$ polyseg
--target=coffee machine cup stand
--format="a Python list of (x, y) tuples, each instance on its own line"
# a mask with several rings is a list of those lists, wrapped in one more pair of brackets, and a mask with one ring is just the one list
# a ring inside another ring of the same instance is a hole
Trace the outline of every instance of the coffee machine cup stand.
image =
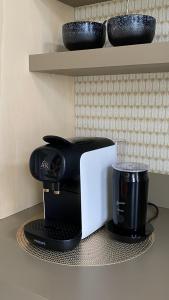
[(30, 160), (30, 170), (34, 178), (43, 182), (43, 195), (44, 219), (32, 221), (24, 226), (24, 232), (26, 237), (29, 242), (44, 248), (60, 251), (65, 251), (74, 249), (82, 239), (84, 239), (102, 227), (110, 218), (110, 205), (109, 200), (111, 197), (111, 165), (117, 161), (117, 147), (112, 140), (105, 138), (77, 138), (70, 140), (66, 140), (60, 137), (52, 136), (47, 136), (43, 138), (47, 144), (35, 150), (32, 154)]

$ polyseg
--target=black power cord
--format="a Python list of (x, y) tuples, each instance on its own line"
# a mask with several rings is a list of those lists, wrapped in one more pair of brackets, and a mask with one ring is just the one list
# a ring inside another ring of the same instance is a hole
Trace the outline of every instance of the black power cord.
[(148, 206), (150, 206), (154, 208), (155, 208), (156, 212), (154, 215), (155, 216), (153, 216), (148, 220), (148, 224), (149, 223), (156, 219), (159, 215), (159, 210), (158, 206), (153, 203), (149, 202), (148, 201)]

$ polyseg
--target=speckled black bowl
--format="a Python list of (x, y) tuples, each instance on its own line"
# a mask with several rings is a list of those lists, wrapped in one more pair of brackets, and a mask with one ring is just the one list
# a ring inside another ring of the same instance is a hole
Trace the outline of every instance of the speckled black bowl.
[(114, 46), (122, 46), (127, 45), (140, 44), (151, 43), (153, 40), (155, 34), (156, 24), (156, 20), (153, 16), (134, 14), (129, 14), (131, 15), (117, 16), (112, 18), (108, 20), (107, 30), (108, 32), (108, 36), (110, 43)]
[(83, 21), (81, 22), (73, 22), (64, 24), (62, 30), (63, 40), (65, 47), (69, 50), (81, 50), (88, 49), (101, 48), (104, 46), (106, 37), (106, 30), (105, 21), (102, 25), (102, 23), (95, 22)]

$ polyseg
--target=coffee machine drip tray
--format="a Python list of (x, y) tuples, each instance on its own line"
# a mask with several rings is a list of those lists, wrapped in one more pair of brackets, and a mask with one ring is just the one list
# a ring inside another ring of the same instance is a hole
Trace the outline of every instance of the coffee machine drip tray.
[(49, 249), (60, 251), (65, 251), (74, 249), (79, 243), (82, 235), (80, 226), (76, 224), (72, 224), (60, 222), (46, 221), (43, 219), (38, 219), (40, 220), (36, 220), (29, 223), (24, 226), (24, 232), (27, 239), (32, 243), (36, 245), (44, 248)]

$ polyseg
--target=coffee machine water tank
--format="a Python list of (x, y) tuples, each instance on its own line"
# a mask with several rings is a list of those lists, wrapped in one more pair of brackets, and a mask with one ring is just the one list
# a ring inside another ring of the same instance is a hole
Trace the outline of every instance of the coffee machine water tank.
[(25, 237), (31, 242), (39, 246), (60, 251), (70, 250), (77, 246), (80, 241), (88, 236), (104, 225), (109, 218), (109, 210), (111, 198), (111, 165), (117, 161), (117, 153), (116, 146), (112, 140), (105, 138), (76, 138), (69, 140), (60, 137), (52, 136), (47, 136), (43, 138), (47, 144), (34, 150), (30, 159), (30, 169), (32, 176), (43, 183), (43, 191), (44, 219), (33, 221), (24, 226)]

